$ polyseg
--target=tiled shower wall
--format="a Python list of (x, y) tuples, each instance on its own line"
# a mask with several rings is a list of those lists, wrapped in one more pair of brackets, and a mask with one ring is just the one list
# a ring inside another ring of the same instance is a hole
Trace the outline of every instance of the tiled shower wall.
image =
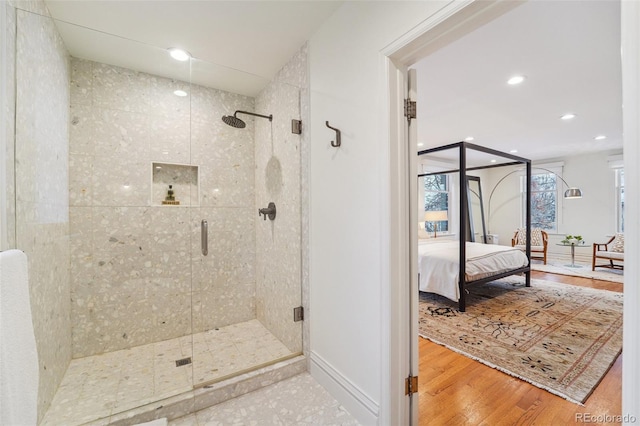
[(16, 101), (15, 134), (16, 247), (26, 252), (29, 262), (29, 278), (32, 318), (37, 345), (39, 362), (38, 414), (40, 419), (48, 407), (71, 359), (69, 260), (68, 150), (69, 66), (68, 53), (42, 1), (15, 2), (16, 8), (27, 8), (31, 11), (15, 10), (17, 26), (15, 50)]
[(293, 322), (293, 308), (303, 304), (302, 290), (301, 199), (301, 151), (306, 140), (304, 131), (301, 136), (291, 132), (291, 119), (302, 120), (304, 129), (308, 124), (304, 112), (308, 110), (305, 106), (307, 98), (307, 50), (305, 45), (283, 68), (256, 99), (256, 111), (274, 116), (272, 125), (260, 122), (256, 124), (256, 204), (264, 208), (271, 200), (276, 204), (277, 212), (275, 221), (259, 220), (256, 224), (257, 249), (256, 254), (256, 293), (257, 317), (269, 330), (293, 352), (302, 351), (303, 322)]
[[(255, 100), (251, 98), (89, 61), (72, 59), (70, 163), (71, 285), (74, 358), (107, 352), (159, 341), (255, 318), (254, 150), (252, 121), (243, 132), (224, 125), (220, 118), (237, 110), (253, 110)], [(152, 162), (186, 164), (198, 167), (197, 182), (191, 182), (191, 194), (175, 191), (181, 206), (162, 206), (152, 195)], [(203, 218), (209, 222), (209, 256), (202, 256), (200, 250), (200, 223)], [(172, 94), (177, 88), (191, 93), (182, 98)]]
[(15, 83), (16, 9), (7, 2), (2, 2), (0, 6), (3, 10), (5, 22), (4, 34), (0, 34), (0, 40), (4, 56), (0, 65), (2, 69), (0, 85), (3, 84), (2, 96), (1, 115), (0, 119), (3, 123), (4, 135), (1, 136), (5, 145), (0, 147), (5, 152), (0, 157), (4, 162), (3, 169), (4, 175), (0, 181), (4, 183), (4, 199), (4, 203), (0, 203), (3, 209), (0, 213), (2, 232), (2, 238), (0, 242), (0, 251), (16, 247), (15, 224), (15, 107)]

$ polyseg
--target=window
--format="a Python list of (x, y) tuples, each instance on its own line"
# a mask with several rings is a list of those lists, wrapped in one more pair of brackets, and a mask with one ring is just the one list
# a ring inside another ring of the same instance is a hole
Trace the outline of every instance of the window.
[[(425, 212), (432, 211), (449, 211), (449, 183), (448, 176), (444, 174), (424, 176), (424, 208)], [(448, 220), (443, 220), (435, 222), (425, 221), (425, 230), (428, 232), (436, 231), (445, 233), (449, 231), (449, 227)]]
[[(543, 172), (541, 173), (532, 173), (531, 180), (531, 228), (539, 228), (551, 232), (557, 232), (558, 226), (558, 179), (556, 174), (551, 172)], [(521, 177), (522, 198), (522, 225), (526, 224), (526, 210), (525, 206), (526, 194), (525, 187), (526, 181), (526, 177)]]
[(616, 189), (616, 206), (617, 228), (617, 232), (624, 232), (624, 207), (625, 203), (624, 196), (624, 168), (618, 168), (614, 170), (616, 175), (615, 181)]

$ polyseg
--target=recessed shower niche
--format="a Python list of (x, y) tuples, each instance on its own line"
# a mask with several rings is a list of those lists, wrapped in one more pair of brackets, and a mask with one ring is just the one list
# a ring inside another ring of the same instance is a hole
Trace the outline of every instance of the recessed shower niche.
[(151, 200), (151, 205), (184, 206), (199, 206), (199, 166), (169, 163), (151, 162), (152, 171)]

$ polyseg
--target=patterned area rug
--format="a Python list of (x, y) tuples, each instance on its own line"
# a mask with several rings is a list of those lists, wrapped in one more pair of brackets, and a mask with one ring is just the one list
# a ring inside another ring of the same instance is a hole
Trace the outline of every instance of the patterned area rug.
[(581, 403), (585, 401), (620, 354), (622, 345), (622, 317), (623, 297), (621, 293), (586, 288), (532, 279), (532, 287), (526, 288), (521, 277), (509, 277), (489, 284), (469, 286), (466, 313), (459, 312), (456, 303), (435, 294), (420, 293), (420, 312), (419, 331), (421, 336), (574, 402)]
[(566, 262), (549, 262), (545, 265), (541, 263), (532, 262), (532, 269), (540, 271), (566, 275), (597, 279), (607, 281), (623, 283), (624, 279), (623, 271), (603, 268), (598, 268), (594, 271), (591, 270), (591, 264), (587, 264), (577, 263), (581, 268), (576, 268), (565, 266), (571, 262)]

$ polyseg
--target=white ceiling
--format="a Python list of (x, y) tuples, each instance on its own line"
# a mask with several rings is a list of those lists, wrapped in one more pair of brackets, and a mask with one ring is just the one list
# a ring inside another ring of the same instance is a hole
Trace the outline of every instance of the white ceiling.
[[(474, 136), (473, 143), (503, 151), (518, 150), (517, 155), (536, 160), (554, 159), (570, 155), (622, 148), (622, 114), (620, 48), (620, 6), (618, 1), (531, 1), (517, 7), (489, 23), (437, 51), (415, 64), (418, 76), (418, 139), (423, 145), (418, 150), (460, 141), (469, 136)], [(514, 74), (523, 74), (528, 78), (520, 86), (510, 86), (505, 82)], [(564, 121), (558, 118), (568, 112), (576, 113), (576, 119)], [(601, 133), (608, 138), (597, 142), (594, 137)]]
[[(255, 96), (274, 75), (300, 48), (329, 16), (341, 5), (341, 1), (270, 1), (160, 0), (152, 1), (100, 0), (45, 0), (71, 55), (77, 57), (187, 81), (251, 96)], [(187, 50), (196, 59), (190, 72), (189, 66), (169, 59), (166, 49), (170, 47), (177, 47)]]
[[(592, 1), (555, 1), (533, 0), (523, 4), (428, 56), (413, 66), (418, 70), (418, 135), (423, 149), (475, 137), (474, 143), (504, 151), (517, 149), (519, 155), (535, 160), (551, 159), (575, 154), (622, 148), (620, 45), (620, 9), (618, 0)], [(169, 0), (157, 1), (95, 0), (46, 0), (71, 55), (204, 85), (254, 97), (303, 44), (343, 2), (337, 1), (263, 1)], [(180, 63), (168, 58), (167, 47), (185, 48), (197, 59), (190, 64)], [(528, 78), (520, 86), (508, 86), (505, 81), (514, 74), (523, 74)], [(568, 123), (558, 118), (567, 111), (578, 116)], [(608, 136), (603, 142), (592, 139), (599, 133)]]

